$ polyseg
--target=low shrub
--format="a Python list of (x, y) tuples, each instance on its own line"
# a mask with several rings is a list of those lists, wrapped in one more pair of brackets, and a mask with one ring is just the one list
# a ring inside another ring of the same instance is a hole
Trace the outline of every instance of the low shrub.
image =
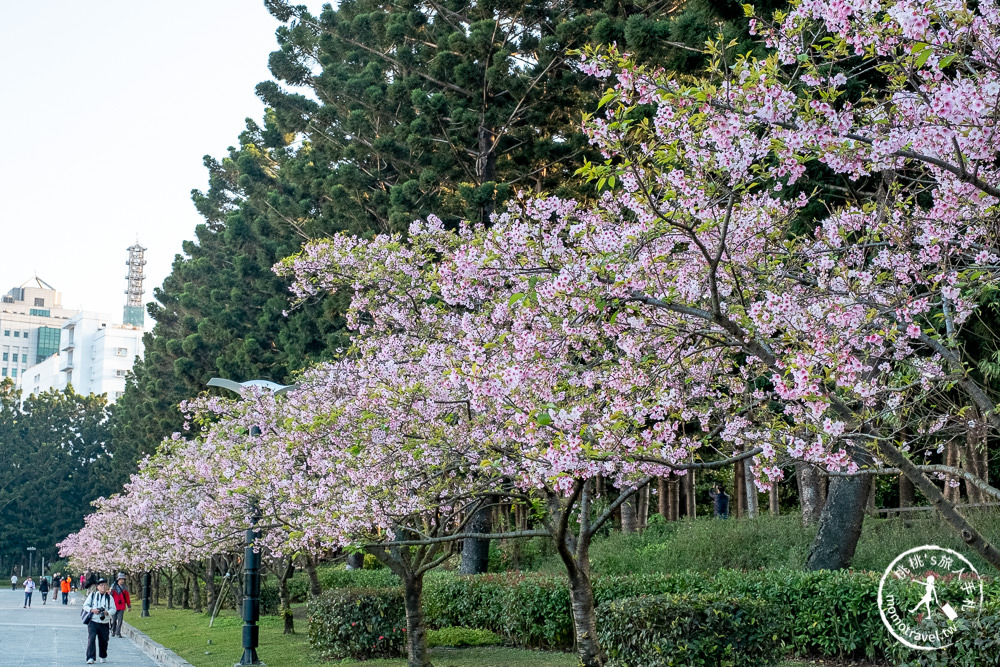
[(733, 598), (715, 594), (642, 596), (607, 602), (598, 607), (598, 635), (602, 646), (609, 658), (609, 667), (664, 667), (678, 665), (689, 667), (768, 667), (777, 663), (784, 650), (778, 636), (779, 623), (769, 602), (747, 598)]
[(503, 644), (502, 638), (489, 630), (476, 629), (464, 627), (447, 627), (428, 631), (428, 646), (433, 647), (461, 647), (490, 646)]
[(898, 642), (891, 651), (893, 663), (905, 667), (977, 667), (1000, 664), (1000, 607), (992, 606), (986, 607), (978, 617), (968, 622), (961, 618), (956, 621), (958, 628), (953, 645), (945, 649), (929, 651), (918, 651), (908, 649)]
[(313, 648), (326, 659), (352, 658), (362, 660), (374, 658), (386, 658), (403, 657), (406, 653), (406, 623), (402, 588), (338, 588), (326, 592), (309, 602), (309, 640)]
[(401, 580), (388, 569), (372, 569), (348, 570), (342, 565), (335, 567), (320, 568), (318, 575), (322, 589), (325, 590), (348, 587), (375, 588), (389, 588), (401, 586)]

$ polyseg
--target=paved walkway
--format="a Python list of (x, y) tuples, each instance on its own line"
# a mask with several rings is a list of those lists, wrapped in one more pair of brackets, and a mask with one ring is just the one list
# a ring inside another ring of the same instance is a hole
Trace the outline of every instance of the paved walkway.
[[(65, 606), (50, 599), (46, 605), (42, 605), (41, 594), (36, 590), (32, 597), (32, 607), (23, 609), (24, 590), (10, 591), (9, 583), (0, 589), (0, 667), (61, 667), (85, 664), (87, 629), (81, 622), (79, 615), (82, 597), (75, 593), (70, 593), (70, 604)], [(110, 638), (108, 653), (108, 664), (123, 667), (154, 667), (158, 664), (142, 653), (132, 640), (125, 638)]]

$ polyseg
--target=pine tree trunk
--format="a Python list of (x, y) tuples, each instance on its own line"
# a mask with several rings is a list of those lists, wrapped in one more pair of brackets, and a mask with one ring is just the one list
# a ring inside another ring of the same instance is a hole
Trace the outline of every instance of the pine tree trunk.
[(638, 505), (637, 528), (640, 533), (644, 531), (648, 523), (650, 500), (651, 484), (645, 484), (640, 490), (638, 496), (639, 500)]
[(904, 508), (913, 507), (915, 502), (915, 495), (913, 483), (904, 475), (900, 473), (899, 480), (899, 507)]
[(734, 489), (733, 498), (735, 501), (735, 517), (740, 518), (744, 516), (746, 512), (746, 495), (744, 467), (741, 462), (737, 462), (734, 466)]
[(657, 477), (657, 489), (658, 511), (661, 516), (666, 520), (670, 521), (670, 509), (668, 485), (667, 477)]
[(680, 499), (681, 481), (676, 477), (672, 477), (668, 483), (670, 499), (670, 521), (678, 521), (680, 517)]
[(796, 473), (803, 524), (807, 526), (816, 524), (819, 520), (823, 506), (821, 486), (821, 475), (815, 467), (805, 461), (796, 461)]
[[(689, 519), (696, 519), (696, 500), (695, 496), (696, 486), (696, 474), (694, 470), (687, 470), (685, 477), (685, 483), (687, 514)], [(689, 462), (694, 463), (694, 458), (692, 454)]]
[(422, 595), (423, 577), (418, 575), (404, 577), (404, 597), (407, 625), (407, 637), (408, 667), (431, 667), (431, 662), (427, 642), (426, 629), (423, 618), (422, 605)]
[[(955, 478), (952, 476), (945, 476), (943, 495), (945, 500), (953, 505), (960, 503), (960, 488), (957, 486), (952, 486), (952, 482)], [(945, 447), (945, 465), (957, 468), (959, 463), (958, 459), (957, 444), (953, 442), (949, 442)]]
[[(464, 575), (477, 574), (483, 574), (488, 572), (490, 539), (468, 538), (463, 541), (462, 553), (459, 573)], [(474, 515), (467, 525), (467, 532), (478, 533), (491, 533), (493, 515), (491, 507), (482, 507)]]

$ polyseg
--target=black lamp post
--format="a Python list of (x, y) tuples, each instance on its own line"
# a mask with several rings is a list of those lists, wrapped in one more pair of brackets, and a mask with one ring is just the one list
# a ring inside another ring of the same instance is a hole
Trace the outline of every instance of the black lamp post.
[[(254, 548), (254, 542), (257, 537), (256, 527), (260, 518), (260, 510), (256, 499), (251, 499), (249, 503), (250, 526), (246, 532), (246, 543), (244, 561), (244, 573), (243, 628), (242, 637), (243, 653), (238, 665), (262, 665), (258, 658), (256, 650), (259, 644), (259, 628), (257, 624), (260, 613), (260, 555)], [(213, 378), (208, 382), (208, 386), (225, 388), (242, 395), (248, 387), (256, 386), (268, 389), (276, 395), (297, 387), (297, 385), (282, 385), (264, 380), (253, 380), (241, 383), (221, 378)], [(250, 436), (261, 435), (258, 427), (252, 426)]]

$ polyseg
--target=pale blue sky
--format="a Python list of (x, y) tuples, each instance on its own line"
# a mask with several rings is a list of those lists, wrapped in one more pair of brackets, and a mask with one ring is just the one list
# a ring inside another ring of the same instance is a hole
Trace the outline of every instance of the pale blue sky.
[(190, 200), (190, 189), (208, 186), (202, 155), (223, 156), (243, 128), (245, 117), (260, 118), (264, 108), (254, 94), (255, 84), (268, 78), (267, 57), (276, 47), (274, 32), (278, 25), (259, 0), (172, 0), (164, 3), (139, 0), (35, 0), (28, 2), (0, 0), (0, 117), (6, 141), (0, 154), (0, 293), (37, 274), (62, 292), (64, 306), (109, 312), (119, 319), (124, 304), (126, 248), (137, 239), (147, 248), (146, 301), (169, 273), (171, 261), (200, 220)]

